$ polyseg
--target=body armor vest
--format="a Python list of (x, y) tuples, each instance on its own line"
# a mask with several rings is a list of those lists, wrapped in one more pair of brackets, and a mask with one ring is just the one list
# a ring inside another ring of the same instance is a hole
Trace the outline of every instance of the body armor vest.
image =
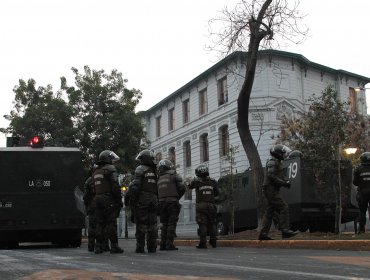
[(159, 176), (158, 183), (158, 196), (159, 200), (164, 199), (162, 198), (173, 197), (178, 198), (178, 193), (176, 185), (176, 180), (175, 175), (172, 171), (172, 173), (167, 172), (162, 175)]
[(111, 191), (111, 189), (110, 182), (105, 178), (103, 169), (96, 169), (93, 176), (94, 177), (94, 181), (95, 193), (97, 194), (110, 193)]
[(280, 185), (276, 185), (276, 182), (272, 182), (271, 178), (268, 177), (271, 176), (279, 178), (282, 180), (285, 176), (285, 171), (281, 162), (276, 159), (270, 158), (267, 162), (265, 171), (263, 185), (265, 186), (272, 185), (270, 186), (280, 187)]
[(157, 194), (157, 178), (156, 173), (151, 169), (149, 169), (145, 171), (143, 175), (142, 189), (141, 190), (145, 192), (149, 192), (152, 193)]
[(370, 166), (361, 166), (359, 174), (359, 182), (358, 186), (359, 190), (368, 192), (369, 190), (370, 192)]
[(203, 179), (205, 180), (199, 181), (197, 182), (196, 193), (196, 203), (203, 202), (208, 202), (213, 203), (215, 202), (214, 195), (214, 182), (208, 179)]

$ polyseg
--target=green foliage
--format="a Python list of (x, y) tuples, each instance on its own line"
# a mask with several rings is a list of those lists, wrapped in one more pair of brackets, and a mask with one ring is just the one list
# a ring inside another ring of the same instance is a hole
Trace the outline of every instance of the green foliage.
[(121, 73), (114, 69), (110, 74), (106, 74), (103, 70), (97, 71), (85, 66), (82, 74), (75, 68), (71, 68), (75, 75), (75, 86), (67, 86), (66, 80), (62, 77), (62, 89), (66, 91), (73, 113), (75, 126), (77, 129), (76, 137), (80, 147), (85, 155), (85, 158), (88, 162), (97, 157), (100, 152), (107, 149), (112, 150), (121, 157), (120, 168), (126, 172), (133, 169), (135, 164), (134, 160), (140, 148), (140, 140), (144, 137), (141, 119), (135, 112), (135, 108), (141, 97), (141, 92), (135, 89), (129, 90), (126, 86), (127, 80), (124, 80)]
[(310, 104), (309, 111), (297, 119), (286, 119), (282, 121), (281, 130), (279, 137), (279, 142), (283, 143), (294, 149), (300, 150), (303, 154), (305, 159), (312, 163), (312, 167), (316, 176), (320, 180), (327, 181), (336, 168), (332, 161), (338, 158), (339, 147), (346, 141), (346, 127), (348, 116), (346, 108), (347, 104), (338, 100), (337, 94), (332, 86), (328, 86), (319, 96), (314, 96), (309, 100)]
[(46, 87), (40, 87), (36, 88), (36, 82), (31, 78), (27, 83), (23, 80), (19, 80), (19, 85), (15, 86), (14, 91), (15, 94), (14, 107), (10, 114), (3, 117), (11, 122), (8, 128), (1, 128), (1, 132), (28, 139), (35, 135), (40, 135), (44, 137), (47, 145), (52, 146), (70, 146), (75, 144), (75, 140), (74, 136), (75, 132), (72, 121), (72, 110), (64, 100), (58, 94), (54, 94), (50, 85)]
[[(131, 171), (136, 164), (135, 158), (140, 149), (140, 141), (144, 136), (143, 128), (140, 116), (135, 113), (135, 108), (141, 97), (141, 91), (134, 89), (130, 89), (126, 87), (127, 80), (123, 79), (122, 74), (115, 69), (108, 74), (103, 70), (97, 71), (85, 66), (82, 75), (76, 68), (72, 68), (75, 78), (75, 86), (69, 86), (65, 78), (61, 77), (61, 89), (55, 94), (50, 86), (36, 88), (36, 82), (31, 78), (27, 83), (21, 79), (14, 90), (15, 95), (14, 108), (9, 115), (3, 116), (11, 122), (8, 128), (1, 128), (1, 132), (27, 138), (36, 134), (42, 135), (45, 139), (47, 145), (64, 146), (77, 146), (82, 150), (86, 167), (90, 167), (101, 151), (108, 149), (114, 151), (121, 159), (118, 168), (125, 173)], [(65, 97), (66, 101), (61, 96)]]
[[(348, 157), (343, 153), (343, 148), (350, 147), (356, 147), (362, 149), (367, 149), (369, 141), (367, 134), (367, 125), (364, 117), (356, 113), (350, 113), (346, 102), (341, 102), (338, 97), (336, 91), (330, 86), (324, 90), (320, 96), (314, 96), (310, 100), (310, 106), (309, 111), (297, 119), (283, 119), (281, 126), (281, 130), (278, 141), (287, 145), (293, 149), (299, 149), (303, 154), (306, 165), (314, 175), (319, 185), (318, 188), (319, 197), (324, 201), (330, 202), (335, 201), (338, 193), (338, 175), (345, 176), (348, 169)], [(344, 180), (342, 177), (342, 200), (347, 202), (350, 189), (350, 184), (343, 184)], [(338, 168), (338, 161), (341, 156), (341, 169), (340, 174)]]

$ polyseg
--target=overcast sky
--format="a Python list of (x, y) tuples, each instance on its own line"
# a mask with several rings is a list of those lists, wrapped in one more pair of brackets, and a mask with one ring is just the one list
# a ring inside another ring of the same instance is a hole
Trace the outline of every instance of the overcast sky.
[[(128, 87), (142, 90), (143, 97), (138, 107), (139, 110), (146, 110), (182, 86), (217, 62), (219, 58), (217, 53), (207, 51), (205, 46), (210, 44), (208, 34), (208, 21), (217, 16), (219, 11), (226, 5), (233, 7), (238, 0), (104, 0), (0, 0), (0, 92), (1, 96), (0, 111), (0, 127), (5, 127), (9, 124), (2, 116), (10, 112), (14, 98), (13, 87), (18, 84), (18, 79), (35, 79), (38, 86), (52, 85), (55, 91), (60, 87), (60, 76), (65, 76), (71, 85), (73, 81), (71, 67), (75, 67), (82, 71), (84, 64), (95, 70), (103, 69), (107, 72), (117, 68), (129, 82)], [(283, 50), (301, 54), (311, 61), (336, 69), (341, 69), (368, 77), (370, 77), (369, 41), (370, 37), (368, 29), (370, 5), (370, 0), (301, 0), (300, 10), (307, 15), (304, 22), (310, 30), (310, 35), (303, 44), (288, 47)], [(0, 146), (5, 146), (5, 136), (0, 135)]]

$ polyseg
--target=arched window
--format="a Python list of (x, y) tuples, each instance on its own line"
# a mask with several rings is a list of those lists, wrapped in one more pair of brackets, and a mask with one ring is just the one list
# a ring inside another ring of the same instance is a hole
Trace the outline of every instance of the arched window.
[(162, 153), (160, 152), (158, 152), (155, 156), (156, 161), (159, 162), (162, 158)]
[(200, 156), (201, 162), (205, 162), (209, 161), (209, 149), (208, 134), (203, 134), (200, 138)]
[(176, 165), (176, 160), (175, 147), (170, 147), (168, 151), (168, 158), (174, 165), (175, 167)]
[(185, 141), (183, 145), (184, 153), (184, 163), (185, 167), (191, 167), (191, 150), (190, 141), (186, 141), (186, 143)]
[(228, 154), (229, 148), (229, 137), (228, 126), (226, 125), (224, 126), (222, 126), (219, 131), (220, 133), (220, 157), (225, 156)]

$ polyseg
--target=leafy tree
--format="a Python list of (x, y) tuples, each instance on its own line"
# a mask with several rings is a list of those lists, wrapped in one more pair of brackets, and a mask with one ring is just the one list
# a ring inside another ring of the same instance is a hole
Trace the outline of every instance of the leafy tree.
[[(262, 210), (263, 202), (261, 186), (263, 181), (263, 169), (260, 157), (252, 136), (249, 125), (249, 106), (256, 68), (258, 52), (260, 46), (267, 47), (279, 46), (282, 41), (291, 41), (297, 43), (306, 36), (307, 29), (300, 29), (299, 21), (302, 17), (298, 10), (298, 6), (299, 2), (286, 0), (241, 0), (234, 9), (229, 10), (227, 7), (221, 12), (221, 17), (211, 20), (211, 26), (222, 26), (220, 32), (211, 31), (211, 34), (216, 38), (215, 45), (221, 48), (221, 53), (224, 55), (236, 50), (247, 50), (246, 58), (243, 64), (246, 66), (245, 75), (245, 79), (238, 97), (238, 118), (237, 125), (243, 148), (248, 158), (254, 176), (254, 185), (256, 186), (257, 208)], [(259, 211), (259, 225), (262, 219), (261, 211)]]
[[(320, 96), (314, 96), (309, 99), (310, 105), (309, 111), (297, 119), (286, 119), (282, 121), (281, 130), (279, 137), (279, 142), (286, 144), (292, 148), (297, 149), (303, 152), (305, 160), (309, 165), (318, 182), (319, 197), (326, 202), (335, 202), (337, 206), (336, 232), (340, 231), (339, 230), (342, 202), (350, 199), (345, 195), (350, 191), (343, 188), (348, 188), (351, 186), (342, 186), (341, 179), (341, 169), (344, 164), (341, 157), (341, 150), (347, 146), (359, 145), (366, 146), (369, 142), (366, 135), (367, 128), (363, 117), (357, 113), (348, 113), (348, 107), (346, 102), (339, 101), (337, 93), (331, 85), (324, 90)], [(334, 185), (328, 188), (328, 182), (333, 182)]]
[(100, 152), (107, 149), (112, 150), (121, 157), (121, 164), (120, 168), (125, 172), (129, 172), (135, 165), (134, 161), (137, 153), (140, 148), (140, 140), (144, 137), (143, 128), (140, 116), (135, 113), (135, 108), (141, 97), (141, 91), (134, 89), (129, 90), (126, 86), (127, 80), (123, 79), (122, 74), (116, 70), (111, 71), (109, 75), (103, 70), (92, 70), (86, 65), (82, 74), (75, 68), (71, 68), (75, 75), (75, 86), (68, 86), (65, 78), (62, 78), (62, 88), (66, 93), (69, 99), (69, 104), (72, 108), (74, 125), (77, 130), (75, 137), (85, 156), (86, 164), (91, 164), (92, 160), (96, 159)]
[(145, 137), (140, 116), (135, 113), (135, 108), (141, 97), (141, 91), (134, 89), (130, 89), (126, 87), (127, 80), (122, 78), (122, 74), (115, 69), (108, 75), (102, 70), (98, 71), (92, 70), (86, 65), (81, 75), (76, 68), (71, 68), (75, 75), (75, 86), (68, 86), (65, 78), (61, 77), (61, 88), (58, 92), (54, 93), (51, 86), (36, 88), (36, 80), (30, 79), (27, 83), (21, 79), (14, 89), (15, 96), (14, 108), (9, 115), (3, 116), (11, 122), (8, 128), (1, 128), (1, 132), (28, 139), (35, 134), (43, 136), (48, 146), (77, 146), (82, 150), (86, 167), (90, 167), (101, 151), (109, 149), (117, 153), (121, 158), (119, 167), (125, 174), (135, 167), (135, 158), (140, 148), (140, 141)]
[(1, 128), (1, 132), (22, 138), (29, 139), (34, 135), (39, 135), (44, 137), (47, 145), (70, 146), (75, 144), (75, 140), (74, 135), (75, 131), (72, 120), (72, 110), (65, 101), (61, 98), (60, 93), (55, 94), (49, 84), (47, 87), (40, 87), (36, 88), (36, 81), (30, 78), (27, 83), (21, 79), (18, 84), (13, 90), (15, 94), (14, 108), (9, 115), (5, 115), (4, 118), (10, 121), (9, 127), (5, 128)]
[(366, 151), (370, 151), (370, 141), (368, 133), (369, 129), (369, 117), (359, 114), (357, 110), (349, 113), (347, 117), (347, 122), (346, 126), (345, 131), (347, 137), (346, 141), (343, 146), (343, 148), (357, 148), (356, 152), (352, 154), (347, 154), (344, 149), (342, 152), (342, 157), (346, 158), (351, 161), (353, 165), (359, 164), (359, 157), (362, 153)]

